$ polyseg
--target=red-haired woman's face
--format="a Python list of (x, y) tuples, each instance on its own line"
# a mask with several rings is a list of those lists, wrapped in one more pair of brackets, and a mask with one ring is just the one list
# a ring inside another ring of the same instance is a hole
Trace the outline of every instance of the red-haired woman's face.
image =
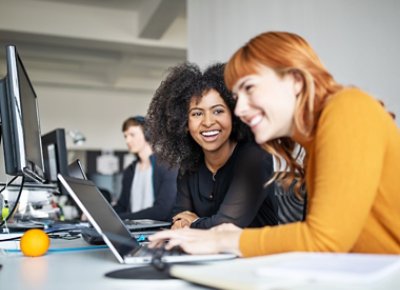
[(247, 75), (238, 80), (235, 84), (232, 91), (237, 101), (235, 109), (235, 114), (245, 123), (250, 127), (255, 136), (257, 143), (261, 144), (274, 139), (282, 137), (290, 137), (292, 132), (294, 114), (296, 102), (296, 97), (302, 89), (302, 80), (298, 80), (293, 73), (288, 73), (283, 76), (279, 76), (275, 71), (268, 67), (264, 66), (260, 66), (256, 74)]

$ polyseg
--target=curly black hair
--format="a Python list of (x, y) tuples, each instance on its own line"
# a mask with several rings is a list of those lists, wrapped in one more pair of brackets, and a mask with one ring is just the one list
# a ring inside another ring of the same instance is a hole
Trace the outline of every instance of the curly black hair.
[(207, 68), (203, 74), (198, 66), (192, 63), (187, 62), (171, 68), (170, 67), (168, 76), (160, 85), (151, 101), (146, 118), (151, 141), (154, 149), (160, 159), (166, 162), (171, 166), (175, 166), (180, 168), (180, 173), (183, 174), (188, 171), (196, 170), (203, 155), (202, 149), (193, 139), (188, 131), (188, 113), (190, 102), (193, 97), (200, 98), (211, 89), (216, 90), (220, 95), (229, 108), (232, 113), (232, 131), (229, 139), (236, 141), (248, 140), (253, 138), (249, 128), (237, 117), (233, 114), (235, 103), (231, 93), (225, 85), (223, 76), (225, 64), (219, 63), (213, 65)]

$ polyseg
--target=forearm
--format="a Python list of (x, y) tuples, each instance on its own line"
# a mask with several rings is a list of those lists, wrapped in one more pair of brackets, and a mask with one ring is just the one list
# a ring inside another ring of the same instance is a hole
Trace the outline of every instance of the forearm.
[(238, 257), (242, 257), (243, 255), (240, 248), (240, 238), (243, 231), (243, 230), (239, 229), (241, 230), (225, 231), (219, 233), (219, 238), (218, 236), (217, 241), (219, 244), (219, 248), (218, 252), (221, 253), (232, 253), (238, 256)]

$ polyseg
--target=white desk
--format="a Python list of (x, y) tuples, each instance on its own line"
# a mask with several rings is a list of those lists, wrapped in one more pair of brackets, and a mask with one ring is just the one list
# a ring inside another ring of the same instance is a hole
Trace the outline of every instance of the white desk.
[[(52, 240), (52, 247), (62, 244), (71, 246), (63, 250), (51, 251), (44, 256), (35, 258), (25, 257), (19, 253), (8, 253), (0, 252), (0, 263), (3, 267), (0, 270), (0, 281), (1, 289), (23, 290), (49, 290), (94, 289), (98, 290), (107, 289), (178, 289), (205, 289), (180, 280), (130, 280), (116, 279), (105, 277), (104, 274), (111, 271), (135, 266), (131, 265), (125, 265), (119, 264), (108, 248), (92, 250), (87, 250), (87, 244), (81, 240), (64, 241), (66, 240)], [(80, 246), (85, 247), (85, 250), (69, 250)]]
[[(119, 269), (134, 267), (134, 265), (127, 265), (119, 264), (109, 249), (105, 248), (88, 249), (88, 245), (80, 239), (71, 241), (59, 240), (52, 240), (52, 245), (50, 250), (45, 256), (33, 258), (25, 257), (20, 253), (5, 253), (0, 251), (0, 262), (3, 266), (0, 272), (0, 288), (14, 290), (70, 290), (74, 289), (119, 290), (127, 289), (131, 290), (138, 289), (171, 289), (175, 290), (188, 289), (210, 289), (194, 285), (181, 280), (142, 280), (116, 279), (105, 277), (105, 273)], [(243, 259), (215, 263), (212, 269), (196, 269), (197, 275), (217, 281), (221, 276), (229, 276), (237, 289), (250, 289), (313, 290), (327, 289), (332, 290), (363, 289), (384, 290), (400, 290), (400, 273), (386, 283), (371, 285), (350, 285), (339, 283), (312, 283), (296, 282), (291, 276), (284, 279), (260, 278), (250, 273), (254, 270), (254, 261)], [(261, 262), (264, 257), (259, 257)]]

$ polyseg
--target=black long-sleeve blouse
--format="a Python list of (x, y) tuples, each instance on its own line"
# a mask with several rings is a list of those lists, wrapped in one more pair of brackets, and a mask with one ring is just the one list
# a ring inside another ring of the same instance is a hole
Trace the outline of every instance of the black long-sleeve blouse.
[(190, 172), (178, 177), (178, 189), (177, 200), (174, 210), (174, 214), (187, 210), (196, 213), (200, 218), (191, 224), (191, 228), (209, 228), (224, 223), (233, 223), (240, 227), (259, 227), (265, 225), (278, 225), (278, 206), (273, 184), (265, 186), (273, 171), (273, 165), (272, 156), (260, 148), (256, 143), (238, 143), (229, 160), (217, 172), (214, 177), (203, 161), (196, 172)]

